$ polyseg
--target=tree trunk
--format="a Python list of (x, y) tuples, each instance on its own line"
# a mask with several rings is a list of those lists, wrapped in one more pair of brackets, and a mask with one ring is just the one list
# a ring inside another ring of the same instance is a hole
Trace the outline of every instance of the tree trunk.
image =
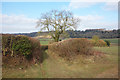
[(55, 42), (58, 42), (59, 40), (59, 35), (61, 34), (55, 34)]

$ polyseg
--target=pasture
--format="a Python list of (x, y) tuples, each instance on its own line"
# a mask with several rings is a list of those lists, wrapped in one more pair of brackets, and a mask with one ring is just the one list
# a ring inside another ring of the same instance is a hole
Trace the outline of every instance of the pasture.
[[(92, 63), (90, 59), (88, 59), (88, 62), (84, 62), (79, 61), (75, 63), (72, 63), (64, 61), (64, 59), (59, 58), (61, 57), (55, 56), (53, 55), (46, 50), (44, 52), (44, 60), (42, 64), (36, 64), (26, 69), (16, 68), (17, 69), (12, 69), (5, 67), (7, 68), (3, 68), (3, 73), (2, 71), (3, 78), (113, 78), (118, 77), (118, 46), (116, 45), (112, 45), (109, 47), (94, 47), (95, 50), (100, 51), (104, 53), (105, 57), (99, 58), (97, 59), (93, 62)], [(43, 45), (47, 45), (48, 44), (50, 40), (45, 40), (43, 39), (39, 42)], [(118, 39), (108, 39), (112, 41), (111, 43), (116, 43), (116, 40)], [(82, 57), (79, 56), (78, 58), (81, 60), (82, 60)]]
[(102, 39), (104, 40), (108, 40), (112, 43), (114, 44), (118, 44), (118, 39), (116, 38), (114, 39)]
[(39, 39), (39, 40), (42, 46), (43, 45), (48, 45), (49, 43), (52, 39)]

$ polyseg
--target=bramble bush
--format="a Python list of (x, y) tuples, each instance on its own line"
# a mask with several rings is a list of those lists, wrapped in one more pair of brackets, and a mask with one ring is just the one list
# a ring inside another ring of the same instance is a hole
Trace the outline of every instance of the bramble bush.
[(53, 43), (48, 45), (48, 52), (57, 54), (58, 55), (62, 57), (67, 59), (68, 60), (72, 59), (74, 56), (81, 55), (89, 55), (93, 54), (92, 49), (92, 45), (90, 41), (84, 38), (73, 38), (71, 39), (62, 41)]
[[(2, 37), (2, 47), (3, 59), (3, 63), (7, 65), (11, 65), (9, 64), (13, 65), (16, 64), (18, 65), (22, 64), (26, 65), (30, 62), (34, 63), (38, 63), (43, 61), (43, 57), (41, 47), (39, 40), (34, 39), (26, 36), (20, 35), (14, 36), (16, 35), (3, 34)], [(14, 62), (15, 60), (15, 63)]]
[(31, 54), (32, 54), (32, 44), (29, 38), (25, 36), (16, 36), (16, 37), (13, 41), (12, 47), (13, 49), (13, 53), (15, 50), (15, 53), (20, 53), (24, 55), (26, 57)]
[(26, 57), (31, 54), (32, 54), (32, 44), (29, 38), (25, 36), (17, 36), (9, 35), (6, 35), (2, 36), (2, 43), (4, 55), (8, 54), (12, 54), (10, 55), (13, 56), (13, 54), (22, 54)]

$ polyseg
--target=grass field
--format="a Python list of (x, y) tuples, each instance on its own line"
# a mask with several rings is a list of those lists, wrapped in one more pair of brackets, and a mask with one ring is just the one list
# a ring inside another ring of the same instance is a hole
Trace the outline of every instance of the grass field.
[(42, 46), (43, 45), (48, 45), (49, 43), (52, 39), (39, 39)]
[[(15, 69), (3, 68), (3, 77), (12, 78), (10, 77), (15, 78), (96, 78), (94, 77), (101, 78), (107, 77), (110, 78), (116, 77), (118, 76), (117, 72), (118, 74), (118, 47), (117, 45), (113, 45), (110, 47), (96, 47), (93, 49), (100, 51), (101, 51), (105, 53), (105, 57), (98, 59), (94, 62), (92, 63), (82, 63), (84, 62), (76, 63), (72, 64), (68, 62), (66, 62), (62, 59), (58, 57), (54, 56), (50, 53), (47, 52), (47, 49), (44, 53), (44, 61), (41, 65), (39, 64), (34, 65), (26, 69)], [(41, 42), (42, 45), (47, 44), (47, 40), (46, 42)]]
[(104, 40), (108, 40), (112, 43), (116, 43), (117, 44), (118, 43), (118, 39), (116, 38), (114, 39), (102, 39)]

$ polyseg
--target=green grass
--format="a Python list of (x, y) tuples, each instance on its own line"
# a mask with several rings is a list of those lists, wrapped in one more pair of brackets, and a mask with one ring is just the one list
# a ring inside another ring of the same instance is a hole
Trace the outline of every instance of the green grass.
[(52, 39), (38, 39), (40, 40), (40, 44), (43, 45), (48, 45), (49, 43)]
[[(118, 46), (112, 46), (110, 47), (104, 47), (98, 48), (100, 47), (95, 47), (95, 49), (99, 51), (104, 52), (107, 57), (108, 60), (114, 63), (118, 63)], [(120, 46), (119, 45), (119, 47), (120, 47)]]
[(112, 55), (118, 54), (118, 46), (112, 46), (110, 47), (93, 47), (97, 50), (103, 52), (107, 54), (114, 54)]
[(102, 39), (104, 40), (108, 40), (112, 43), (114, 43), (118, 44), (118, 39), (116, 38), (114, 39)]
[(40, 65), (35, 65), (28, 68), (29, 69), (24, 69), (24, 70), (17, 68), (19, 69), (15, 69), (3, 68), (4, 73), (3, 71), (2, 73), (2, 77), (11, 78), (41, 78), (42, 77), (42, 73)]
[(43, 45), (48, 45), (49, 41), (40, 41), (40, 44)]

